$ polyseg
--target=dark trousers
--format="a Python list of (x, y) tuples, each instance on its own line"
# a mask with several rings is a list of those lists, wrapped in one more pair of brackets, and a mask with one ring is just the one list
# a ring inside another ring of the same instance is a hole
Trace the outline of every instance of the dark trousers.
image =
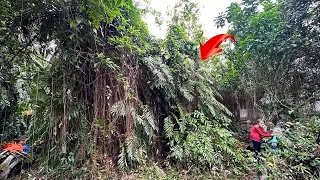
[(254, 150), (257, 156), (261, 151), (261, 142), (259, 142), (252, 140)]

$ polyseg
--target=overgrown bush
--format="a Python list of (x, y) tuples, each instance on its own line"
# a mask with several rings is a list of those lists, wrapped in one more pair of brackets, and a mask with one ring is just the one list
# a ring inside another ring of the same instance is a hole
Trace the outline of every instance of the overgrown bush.
[(243, 151), (240, 149), (235, 149), (235, 147), (239, 146), (239, 142), (232, 137), (232, 132), (220, 126), (216, 120), (207, 118), (204, 114), (196, 110), (192, 113), (183, 114), (180, 118), (174, 116), (166, 118), (164, 127), (166, 136), (169, 140), (169, 144), (171, 151), (168, 157), (170, 162), (175, 162), (175, 164), (182, 168), (190, 169), (194, 172), (198, 170), (204, 170), (217, 169), (221, 170), (227, 169), (235, 175), (240, 175), (246, 171), (246, 163), (250, 162), (243, 157)]
[(257, 166), (260, 169), (261, 173), (266, 175), (272, 179), (320, 179), (320, 146), (316, 142), (317, 136), (316, 136), (319, 131), (320, 125), (320, 117), (313, 117), (311, 118), (302, 118), (296, 119), (293, 123), (289, 122), (283, 123), (282, 128), (282, 132), (278, 138), (279, 142), (277, 150), (273, 151), (268, 143), (264, 144), (266, 150), (263, 154), (266, 159), (266, 161)]

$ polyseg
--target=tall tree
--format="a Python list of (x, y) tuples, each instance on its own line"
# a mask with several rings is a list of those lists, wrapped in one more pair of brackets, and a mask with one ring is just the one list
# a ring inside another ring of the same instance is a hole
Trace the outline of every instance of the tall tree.
[(254, 1), (245, 1), (241, 4), (233, 3), (229, 6), (227, 12), (221, 14), (216, 20), (217, 26), (224, 26), (225, 20), (231, 24), (230, 33), (236, 36), (238, 42), (234, 50), (229, 53), (228, 58), (231, 62), (227, 72), (232, 72), (235, 67), (237, 75), (242, 81), (241, 86), (235, 88), (244, 89), (254, 96), (257, 94), (263, 95), (255, 100), (261, 100), (265, 108), (270, 108), (265, 113), (271, 120), (281, 113), (287, 113), (291, 110), (297, 110), (302, 102), (311, 97), (318, 96), (319, 92), (318, 73), (319, 65), (316, 60), (319, 56), (319, 52), (315, 50), (319, 47), (319, 42), (317, 25), (319, 17), (319, 9), (314, 1), (309, 0), (301, 1)]

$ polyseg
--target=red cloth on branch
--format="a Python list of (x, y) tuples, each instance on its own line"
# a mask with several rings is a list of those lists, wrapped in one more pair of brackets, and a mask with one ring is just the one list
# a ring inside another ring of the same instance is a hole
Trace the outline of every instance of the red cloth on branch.
[(270, 137), (272, 136), (271, 133), (268, 133), (263, 130), (263, 128), (262, 128), (258, 125), (256, 125), (252, 127), (251, 130), (250, 139), (258, 142), (261, 142), (262, 137)]

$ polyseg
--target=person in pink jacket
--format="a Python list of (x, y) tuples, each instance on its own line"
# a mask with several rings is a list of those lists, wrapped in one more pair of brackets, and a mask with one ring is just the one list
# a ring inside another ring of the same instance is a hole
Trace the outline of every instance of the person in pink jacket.
[(260, 119), (258, 119), (258, 124), (253, 126), (251, 129), (250, 138), (251, 139), (253, 144), (253, 148), (257, 156), (261, 151), (261, 141), (263, 137), (271, 137), (275, 135), (278, 135), (278, 133), (271, 133), (265, 132), (263, 128), (265, 124), (264, 125), (264, 120)]

